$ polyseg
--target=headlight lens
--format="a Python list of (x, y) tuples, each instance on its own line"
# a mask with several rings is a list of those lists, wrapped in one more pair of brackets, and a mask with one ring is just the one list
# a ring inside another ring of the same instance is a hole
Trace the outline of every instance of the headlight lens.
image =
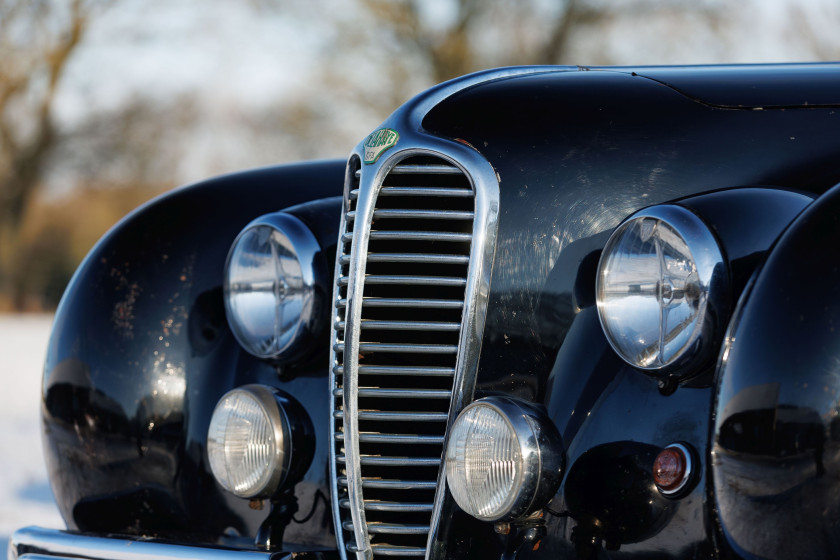
[(208, 431), (207, 450), (212, 473), (222, 487), (240, 497), (267, 497), (274, 493), (287, 470), (287, 446), (291, 444), (288, 420), (270, 389), (260, 386), (246, 386), (231, 391), (223, 396), (214, 410)]
[(319, 302), (316, 288), (321, 279), (320, 247), (311, 231), (298, 219), (290, 214), (276, 213), (259, 218), (247, 226), (237, 237), (228, 256), (224, 285), (227, 316), (233, 334), (246, 351), (260, 358), (290, 358), (307, 335), (317, 330), (319, 322)]
[(464, 409), (453, 424), (446, 452), (446, 474), (448, 486), (455, 500), (464, 511), (479, 519), (490, 521), (520, 517), (542, 506), (556, 491), (562, 473), (563, 451), (559, 435), (553, 423), (532, 407), (505, 397), (492, 397), (477, 401)]
[(660, 370), (702, 362), (707, 356), (713, 340), (719, 335), (720, 313), (724, 307), (727, 279), (721, 251), (711, 231), (696, 215), (684, 208), (672, 205), (662, 205), (643, 210), (622, 223), (609, 239), (601, 257), (596, 284), (597, 303), (600, 319), (608, 340), (617, 353), (631, 365), (646, 370)]

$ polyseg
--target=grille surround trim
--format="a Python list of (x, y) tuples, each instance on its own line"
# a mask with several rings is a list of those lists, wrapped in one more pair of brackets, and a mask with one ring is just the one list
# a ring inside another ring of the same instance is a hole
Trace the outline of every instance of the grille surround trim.
[[(346, 469), (341, 486), (347, 488), (347, 496), (339, 498), (344, 507), (339, 507), (336, 422), (330, 421), (331, 458), (330, 463), (333, 493), (333, 510), (340, 553), (343, 557), (372, 558), (377, 547), (371, 545), (366, 517), (362, 488), (369, 486), (362, 480), (359, 447), (360, 433), (358, 421), (365, 416), (358, 408), (359, 386), (358, 342), (364, 327), (361, 318), (366, 263), (377, 261), (368, 257), (368, 244), (371, 239), (369, 226), (376, 213), (376, 202), (386, 178), (402, 160), (416, 156), (439, 158), (457, 168), (470, 184), (474, 200), (473, 223), (454, 376), (445, 423), (443, 449), (447, 444), (449, 428), (462, 408), (472, 400), (480, 351), (499, 216), (499, 180), (491, 165), (472, 148), (459, 143), (425, 137), (423, 145), (393, 152), (376, 166), (361, 165), (355, 170), (357, 154), (348, 161), (340, 237), (344, 238), (349, 223), (354, 224), (349, 258), (341, 250), (336, 255), (336, 278), (340, 278), (342, 265), (349, 265), (346, 275), (346, 297), (340, 298), (340, 284), (334, 284), (335, 311), (345, 305), (344, 333), (334, 329), (330, 383), (331, 390), (335, 388), (337, 373), (343, 377), (343, 411), (339, 411), (336, 396), (331, 402), (331, 416), (342, 418), (344, 434), (344, 456), (352, 458), (339, 465)], [(441, 512), (447, 493), (445, 486), (445, 453), (441, 455), (426, 551), (426, 558), (435, 558), (445, 553), (442, 547), (435, 544)], [(342, 531), (346, 521), (339, 510), (349, 506), (355, 543), (345, 543)], [(357, 205), (348, 218), (351, 200)], [(336, 355), (342, 355), (342, 363), (337, 366)], [(343, 347), (336, 342), (343, 333)]]

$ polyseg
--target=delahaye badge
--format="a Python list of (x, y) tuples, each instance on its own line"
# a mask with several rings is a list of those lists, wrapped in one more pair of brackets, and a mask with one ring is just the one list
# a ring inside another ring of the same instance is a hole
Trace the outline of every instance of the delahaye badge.
[(369, 164), (375, 163), (382, 154), (397, 143), (399, 139), (399, 133), (393, 129), (383, 128), (375, 131), (368, 136), (364, 142), (364, 163)]

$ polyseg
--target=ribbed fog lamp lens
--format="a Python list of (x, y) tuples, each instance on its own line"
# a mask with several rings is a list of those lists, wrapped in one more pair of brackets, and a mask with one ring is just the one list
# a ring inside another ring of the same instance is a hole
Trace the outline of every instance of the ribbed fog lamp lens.
[(683, 367), (691, 374), (691, 366), (708, 358), (720, 331), (721, 316), (727, 283), (721, 250), (709, 228), (693, 213), (679, 206), (664, 205), (642, 210), (620, 225), (610, 238), (601, 256), (596, 284), (597, 303), (600, 319), (608, 340), (617, 353), (632, 366), (647, 370)]
[(453, 424), (446, 452), (446, 474), (448, 486), (455, 500), (464, 511), (479, 519), (490, 521), (520, 517), (542, 506), (555, 493), (562, 473), (563, 451), (559, 435), (553, 423), (531, 406), (503, 397), (492, 397), (477, 401), (464, 409)]
[(233, 334), (246, 351), (261, 358), (289, 358), (317, 327), (319, 322), (319, 305), (316, 286), (322, 279), (320, 248), (312, 232), (298, 219), (290, 214), (276, 213), (258, 218), (242, 231), (234, 242), (227, 261), (224, 286), (227, 315)]
[(267, 497), (274, 493), (287, 470), (290, 440), (288, 420), (269, 389), (261, 386), (246, 386), (231, 391), (222, 397), (213, 412), (208, 433), (207, 449), (212, 473), (222, 487), (240, 497)]

